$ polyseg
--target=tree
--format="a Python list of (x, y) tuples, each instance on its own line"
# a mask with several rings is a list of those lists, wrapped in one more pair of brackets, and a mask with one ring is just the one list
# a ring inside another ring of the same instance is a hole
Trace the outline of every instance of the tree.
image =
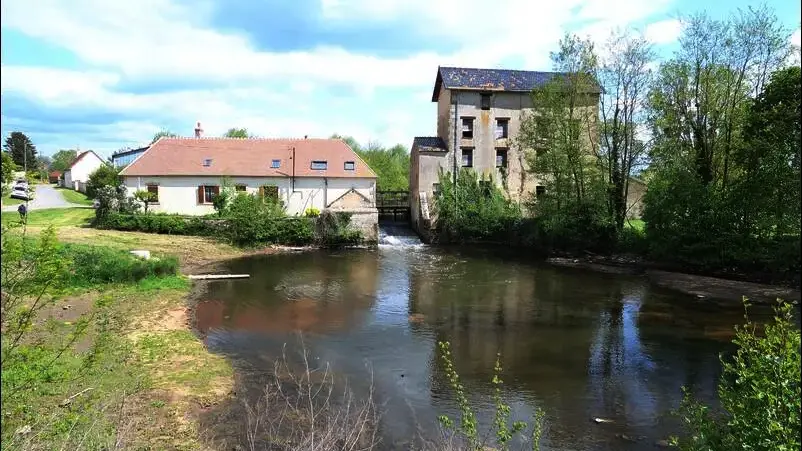
[(155, 133), (151, 141), (151, 144), (155, 143), (157, 140), (163, 137), (167, 138), (171, 138), (178, 137), (178, 135), (166, 129), (163, 129), (156, 133)]
[(37, 159), (37, 165), (40, 169), (44, 171), (48, 171), (50, 168), (52, 164), (52, 158), (48, 156), (40, 155)]
[(643, 106), (650, 81), (651, 75), (648, 65), (654, 57), (651, 46), (643, 36), (634, 36), (626, 32), (617, 32), (612, 35), (606, 44), (605, 55), (599, 67), (597, 77), (604, 91), (600, 98), (600, 145), (596, 146), (601, 164), (606, 173), (608, 214), (618, 233), (622, 231), (626, 215), (629, 181), (634, 167), (642, 158), (645, 152), (645, 146), (637, 138), (640, 122), (643, 118)]
[(52, 158), (51, 169), (52, 170), (60, 171), (64, 172), (77, 157), (77, 151), (72, 149), (66, 150), (62, 149), (55, 153)]
[(96, 195), (99, 189), (105, 186), (113, 187), (117, 187), (120, 183), (119, 175), (120, 169), (107, 164), (104, 164), (90, 174), (87, 182), (86, 193), (89, 198), (94, 198)]
[(223, 136), (227, 138), (252, 138), (253, 136), (249, 134), (246, 128), (230, 128)]
[(154, 202), (157, 200), (157, 196), (155, 193), (145, 190), (139, 190), (134, 193), (134, 198), (139, 201), (143, 203), (144, 207), (144, 212), (147, 213), (148, 211), (149, 204)]
[(23, 133), (18, 131), (13, 131), (6, 139), (3, 147), (5, 151), (9, 152), (13, 160), (18, 166), (32, 168), (36, 166), (36, 158), (37, 152), (36, 147), (32, 142), (28, 136)]
[(14, 172), (18, 169), (12, 158), (9, 152), (4, 151), (2, 154), (2, 194), (5, 195), (8, 188), (8, 184), (12, 183)]
[(371, 140), (366, 147), (361, 146), (353, 137), (334, 134), (330, 139), (341, 139), (354, 150), (377, 175), (377, 189), (387, 191), (404, 191), (409, 189), (409, 175), (410, 157), (407, 148), (400, 144), (385, 149), (380, 143)]

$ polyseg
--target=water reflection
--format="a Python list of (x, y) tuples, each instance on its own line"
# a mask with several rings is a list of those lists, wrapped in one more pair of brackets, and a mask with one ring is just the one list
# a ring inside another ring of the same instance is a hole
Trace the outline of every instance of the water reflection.
[[(195, 320), (210, 349), (232, 357), (245, 384), (257, 385), (287, 341), (292, 345), (294, 331), (304, 331), (306, 346), (318, 361), (331, 362), (337, 373), (346, 376), (356, 390), (364, 393), (373, 378), (379, 402), (384, 405), (383, 432), (385, 446), (408, 442), (419, 431), (431, 435), (438, 414), (457, 412), (437, 349), (437, 341), (450, 341), (455, 365), (475, 406), (485, 409), (479, 419), (487, 422), (493, 388), (491, 380), (497, 353), (502, 352), (504, 367), (504, 396), (514, 408), (513, 418), (527, 419), (538, 405), (548, 414), (547, 449), (652, 449), (654, 442), (676, 432), (677, 422), (667, 414), (679, 404), (682, 385), (687, 385), (704, 398), (713, 398), (719, 369), (718, 354), (729, 350), (727, 330), (741, 321), (741, 309), (704, 309), (697, 301), (650, 286), (645, 280), (542, 265), (518, 260), (494, 252), (433, 250), (425, 247), (306, 253), (249, 258), (232, 262), (227, 271), (251, 274), (251, 280), (207, 282), (198, 286), (200, 299)], [(613, 423), (595, 424), (595, 417), (610, 419)]]

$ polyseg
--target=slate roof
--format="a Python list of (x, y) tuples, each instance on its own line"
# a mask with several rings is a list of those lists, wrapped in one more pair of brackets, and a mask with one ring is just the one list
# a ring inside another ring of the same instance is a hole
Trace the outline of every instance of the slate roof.
[(468, 90), (505, 91), (512, 92), (527, 92), (550, 81), (556, 76), (560, 76), (564, 73), (516, 70), (446, 67), (440, 66), (438, 70), (432, 98), (433, 103), (438, 100), (441, 86), (447, 89)]
[(414, 137), (413, 142), (413, 147), (417, 147), (419, 151), (430, 152), (446, 152), (447, 148), (446, 144), (441, 138), (437, 137)]
[[(253, 138), (163, 138), (156, 141), (140, 156), (121, 172), (121, 176), (224, 176), (287, 177), (292, 175), (292, 155), (295, 148), (295, 177), (323, 177), (376, 178), (376, 173), (341, 139), (275, 139)], [(327, 170), (311, 169), (311, 161), (327, 160)], [(345, 161), (355, 163), (355, 170), (344, 170)], [(273, 159), (280, 160), (279, 168), (272, 168)], [(211, 160), (209, 166), (203, 166), (206, 159)]]

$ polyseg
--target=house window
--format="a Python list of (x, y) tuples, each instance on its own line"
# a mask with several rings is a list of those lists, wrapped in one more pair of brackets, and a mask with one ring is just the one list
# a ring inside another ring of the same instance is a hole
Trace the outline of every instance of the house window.
[(268, 185), (260, 187), (260, 195), (264, 200), (271, 201), (278, 201), (279, 197), (278, 186), (271, 185)]
[(327, 161), (323, 160), (316, 160), (311, 162), (311, 169), (314, 170), (326, 170), (327, 168)]
[(247, 188), (247, 186), (243, 184), (239, 184), (235, 186), (235, 190), (238, 192), (245, 192)]
[(212, 163), (212, 159), (204, 159), (203, 162), (203, 166), (206, 167), (210, 167)]
[(537, 185), (535, 191), (536, 197), (539, 197), (545, 194), (546, 190), (545, 191), (545, 186)]
[(158, 185), (148, 185), (147, 188), (147, 192), (151, 193), (153, 194), (153, 198), (152, 203), (158, 203)]
[(208, 185), (204, 186), (198, 186), (198, 203), (203, 204), (208, 204), (212, 203), (214, 198), (219, 194), (219, 186), (213, 186)]
[(508, 138), (508, 129), (509, 119), (504, 118), (496, 119), (496, 126), (495, 135), (496, 139), (504, 139)]
[(462, 120), (462, 139), (473, 139), (474, 123), (474, 118), (470, 117), (463, 117)]
[(271, 168), (280, 168), (281, 165), (281, 161), (278, 159), (273, 159), (271, 162)]
[(507, 162), (508, 148), (496, 148), (496, 168), (507, 168)]
[(462, 153), (462, 167), (472, 167), (473, 165), (473, 148), (463, 148), (461, 149)]
[(481, 109), (484, 110), (488, 110), (490, 109), (491, 101), (491, 95), (489, 94), (481, 94)]
[(344, 170), (350, 171), (354, 171), (355, 169), (355, 162), (353, 161), (346, 161), (344, 164)]

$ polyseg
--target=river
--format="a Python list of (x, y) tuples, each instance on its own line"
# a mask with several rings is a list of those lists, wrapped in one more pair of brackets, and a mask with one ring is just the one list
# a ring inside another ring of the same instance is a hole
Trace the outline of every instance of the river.
[[(381, 448), (405, 448), (419, 431), (425, 437), (435, 433), (438, 414), (457, 414), (454, 395), (445, 378), (437, 342), (450, 341), (455, 366), (484, 425), (492, 414), (492, 377), (497, 351), (503, 356), (503, 397), (512, 407), (513, 419), (529, 419), (536, 405), (545, 411), (546, 421), (543, 449), (598, 450), (616, 449), (637, 450), (655, 449), (659, 441), (679, 432), (679, 422), (670, 412), (678, 407), (684, 385), (703, 401), (715, 402), (715, 388), (720, 372), (719, 353), (731, 352), (732, 327), (743, 322), (743, 308), (702, 300), (650, 285), (644, 278), (606, 274), (552, 266), (496, 250), (478, 249), (441, 249), (420, 245), (409, 237), (383, 236), (380, 248), (301, 252), (250, 257), (227, 262), (220, 272), (251, 274), (251, 279), (203, 282), (196, 285), (195, 326), (211, 351), (229, 357), (238, 373), (238, 397), (255, 398), (286, 342), (292, 350), (300, 347), (297, 332), (302, 332), (305, 346), (316, 362), (329, 362), (337, 374), (345, 377), (357, 392), (364, 393), (372, 376), (377, 401), (382, 407)], [(754, 311), (759, 319), (768, 313), (765, 308)], [(610, 422), (596, 423), (596, 417)]]

